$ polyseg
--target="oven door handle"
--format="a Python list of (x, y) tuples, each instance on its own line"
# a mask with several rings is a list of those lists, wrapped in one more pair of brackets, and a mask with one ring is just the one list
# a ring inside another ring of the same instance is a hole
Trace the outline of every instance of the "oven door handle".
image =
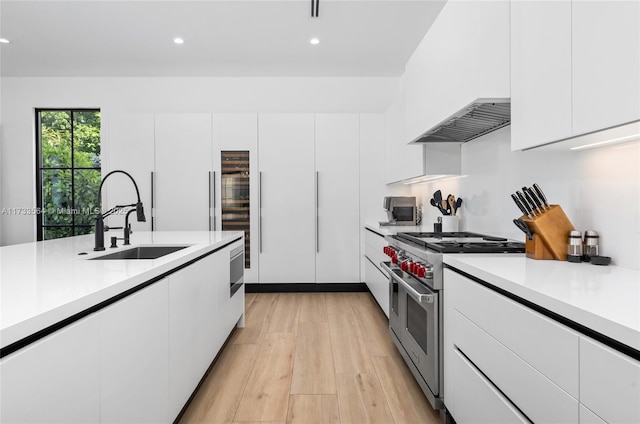
[(422, 303), (434, 303), (434, 294), (428, 293), (421, 293), (414, 289), (410, 284), (405, 281), (392, 270), (385, 262), (381, 262), (381, 266), (389, 273), (391, 279), (396, 281), (400, 284), (406, 289), (408, 294), (414, 298), (417, 302)]

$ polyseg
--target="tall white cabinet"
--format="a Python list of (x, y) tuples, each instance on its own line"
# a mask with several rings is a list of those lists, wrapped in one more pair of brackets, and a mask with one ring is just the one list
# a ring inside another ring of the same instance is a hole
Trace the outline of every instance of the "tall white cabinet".
[(249, 250), (249, 267), (244, 270), (244, 283), (258, 283), (259, 251), (258, 253), (259, 228), (258, 183), (259, 179), (258, 156), (258, 117), (256, 113), (214, 113), (213, 118), (213, 139), (214, 195), (213, 230), (222, 230), (222, 175), (221, 152), (226, 151), (249, 151), (249, 186), (250, 208), (249, 237), (245, 242)]
[[(103, 175), (112, 170), (123, 170), (131, 174), (138, 186), (146, 217), (146, 222), (137, 222), (131, 218), (133, 232), (140, 230), (150, 231), (152, 226), (151, 191), (152, 187), (151, 178), (155, 168), (154, 157), (154, 113), (135, 113), (123, 114), (105, 113), (102, 117), (102, 122), (103, 139), (107, 141), (103, 148), (106, 159), (103, 164), (106, 168)], [(135, 203), (136, 197), (133, 185), (125, 175), (115, 174), (103, 186), (103, 207), (107, 208), (118, 205)], [(113, 226), (121, 226), (125, 223), (122, 217), (118, 216), (109, 219), (108, 223)]]
[(315, 283), (316, 228), (316, 203), (314, 161), (314, 114), (259, 114), (259, 206), (260, 210), (259, 265), (259, 283)]
[(359, 187), (359, 155), (360, 123), (358, 114), (315, 114), (315, 152), (317, 221), (316, 226), (316, 283), (360, 282), (359, 236), (360, 232)]
[(175, 230), (179, 231), (202, 230), (210, 230), (212, 223), (212, 174), (213, 170), (212, 131), (212, 114), (155, 114), (155, 163), (154, 196), (155, 222), (153, 227), (157, 230)]

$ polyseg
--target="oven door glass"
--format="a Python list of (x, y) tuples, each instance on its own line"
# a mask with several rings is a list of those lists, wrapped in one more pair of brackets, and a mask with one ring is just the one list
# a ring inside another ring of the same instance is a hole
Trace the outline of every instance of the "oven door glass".
[(405, 349), (435, 396), (439, 395), (439, 376), (438, 321), (438, 292), (432, 292), (425, 287), (421, 287), (423, 292), (431, 295), (432, 301), (428, 301), (423, 297), (421, 302), (412, 294), (402, 289), (406, 303), (405, 313), (406, 325), (403, 340)]
[[(401, 288), (398, 282), (394, 278), (390, 278), (389, 287), (389, 324), (390, 328), (398, 339), (401, 340), (405, 326), (402, 319), (404, 315), (400, 312), (402, 309), (403, 300)], [(391, 270), (391, 272), (401, 272), (397, 270)]]

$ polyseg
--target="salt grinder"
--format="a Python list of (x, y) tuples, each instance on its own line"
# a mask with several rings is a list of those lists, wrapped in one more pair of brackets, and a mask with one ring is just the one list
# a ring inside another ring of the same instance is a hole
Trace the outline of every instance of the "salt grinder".
[(582, 236), (580, 231), (574, 230), (570, 232), (569, 238), (568, 249), (567, 254), (568, 252), (567, 260), (574, 263), (582, 261), (583, 253), (583, 245)]
[(590, 261), (592, 256), (599, 256), (599, 234), (595, 231), (590, 230), (585, 232), (584, 243), (584, 257), (585, 261)]

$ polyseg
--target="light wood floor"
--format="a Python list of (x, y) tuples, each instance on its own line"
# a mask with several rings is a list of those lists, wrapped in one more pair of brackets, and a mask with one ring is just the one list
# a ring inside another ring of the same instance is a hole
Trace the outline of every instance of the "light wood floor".
[(388, 333), (388, 321), (369, 293), (264, 293), (246, 295), (246, 327), (235, 332), (179, 423), (408, 423), (439, 423), (438, 414), (430, 406), (395, 347)]

